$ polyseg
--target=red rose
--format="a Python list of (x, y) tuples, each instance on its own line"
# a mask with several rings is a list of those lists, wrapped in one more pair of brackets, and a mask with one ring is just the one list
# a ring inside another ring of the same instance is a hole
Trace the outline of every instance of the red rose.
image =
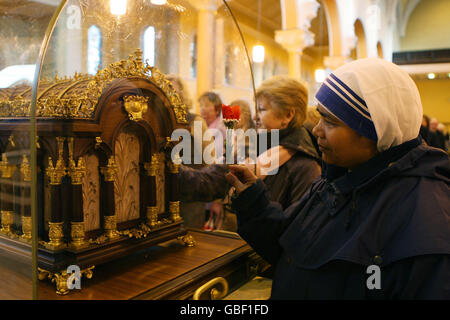
[(240, 106), (236, 105), (232, 106), (231, 105), (231, 109), (233, 114), (233, 119), (238, 120), (240, 119)]
[(233, 112), (231, 107), (223, 104), (222, 107), (222, 113), (223, 119), (232, 119), (233, 117)]

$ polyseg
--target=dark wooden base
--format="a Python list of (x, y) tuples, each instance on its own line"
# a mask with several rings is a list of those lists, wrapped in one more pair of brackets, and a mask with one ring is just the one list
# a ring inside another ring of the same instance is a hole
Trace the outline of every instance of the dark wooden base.
[[(83, 269), (88, 267), (95, 266), (123, 257), (132, 253), (184, 235), (188, 232), (183, 228), (182, 222), (172, 223), (173, 224), (164, 225), (151, 231), (147, 236), (139, 239), (122, 236), (116, 239), (107, 241), (101, 244), (90, 244), (83, 248), (77, 250), (69, 247), (57, 250), (51, 250), (39, 245), (38, 254), (38, 267), (52, 273), (60, 272), (66, 270), (69, 265), (76, 265)], [(11, 260), (23, 263), (31, 263), (31, 243), (1, 235), (0, 236), (0, 248)]]

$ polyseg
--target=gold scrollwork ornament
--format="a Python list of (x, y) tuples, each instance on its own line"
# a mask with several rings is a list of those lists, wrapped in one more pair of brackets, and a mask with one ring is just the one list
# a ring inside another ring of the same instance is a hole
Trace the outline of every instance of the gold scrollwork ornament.
[(124, 99), (124, 107), (125, 109), (128, 113), (130, 120), (136, 121), (141, 120), (142, 120), (143, 116), (143, 114), (147, 112), (148, 108), (148, 103), (149, 97), (139, 96), (125, 96)]

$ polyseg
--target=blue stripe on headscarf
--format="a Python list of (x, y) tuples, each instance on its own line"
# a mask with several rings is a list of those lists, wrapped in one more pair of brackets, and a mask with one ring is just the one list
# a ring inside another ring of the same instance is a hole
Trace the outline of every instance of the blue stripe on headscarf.
[(377, 136), (375, 128), (373, 122), (363, 116), (332, 90), (326, 84), (322, 84), (322, 85), (316, 95), (316, 99), (333, 114), (338, 118), (345, 123), (351, 128), (357, 132), (361, 135), (366, 137), (374, 141), (377, 141)]

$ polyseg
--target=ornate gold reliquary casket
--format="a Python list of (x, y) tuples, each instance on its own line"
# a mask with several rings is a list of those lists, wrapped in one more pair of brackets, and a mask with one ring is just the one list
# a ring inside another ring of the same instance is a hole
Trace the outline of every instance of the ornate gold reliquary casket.
[[(65, 286), (66, 270), (69, 265), (76, 265), (89, 277), (94, 266), (161, 242), (186, 235), (179, 212), (177, 172), (179, 167), (167, 157), (174, 145), (169, 138), (173, 130), (187, 127), (185, 106), (169, 81), (155, 68), (143, 64), (139, 50), (128, 59), (110, 65), (93, 76), (76, 74), (72, 77), (40, 82), (36, 103), (37, 161), (37, 208), (39, 244), (38, 261), (40, 279), (49, 278), (56, 280), (58, 293), (68, 293)], [(31, 250), (30, 182), (31, 178), (30, 151), (30, 105), (32, 90), (31, 86), (18, 86), (0, 90), (0, 145), (2, 156), (0, 164), (0, 202), (1, 216), (0, 245), (11, 252)]]

